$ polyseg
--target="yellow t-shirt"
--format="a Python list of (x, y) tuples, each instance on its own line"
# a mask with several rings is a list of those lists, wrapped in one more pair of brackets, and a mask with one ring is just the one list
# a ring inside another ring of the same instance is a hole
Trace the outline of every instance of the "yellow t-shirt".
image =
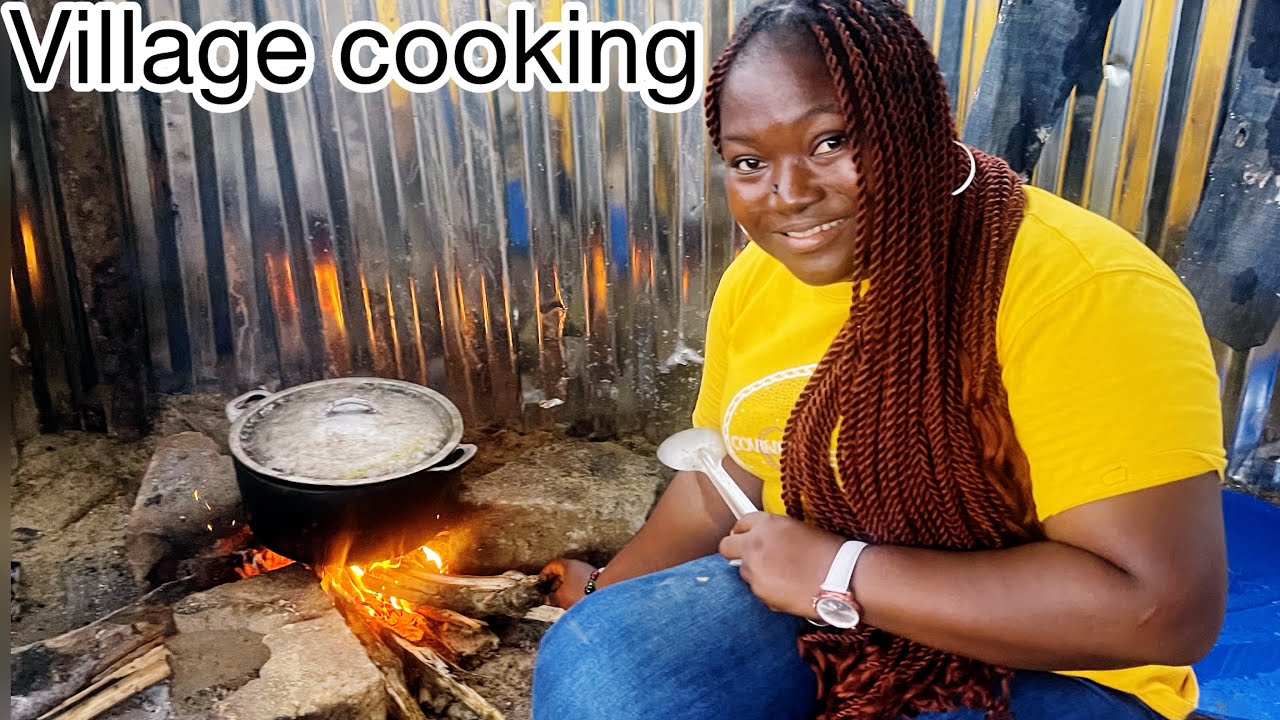
[[(997, 347), (1016, 435), (1029, 460), (1033, 495), (1041, 520), (1077, 505), (1225, 468), (1217, 375), (1197, 304), (1168, 267), (1134, 237), (1107, 220), (1044, 191), (1028, 186), (1025, 216), (1014, 244), (998, 314)], [(735, 461), (762, 479), (764, 510), (784, 514), (779, 463), (783, 428), (806, 381), (848, 315), (852, 294), (851, 282), (815, 288), (804, 284), (758, 247), (751, 243), (724, 273), (709, 316), (703, 379), (693, 420), (695, 426), (720, 429)], [(1147, 666), (1130, 669), (1071, 673), (1135, 695), (1168, 719), (1183, 719), (1196, 705), (1199, 690), (1190, 667)]]

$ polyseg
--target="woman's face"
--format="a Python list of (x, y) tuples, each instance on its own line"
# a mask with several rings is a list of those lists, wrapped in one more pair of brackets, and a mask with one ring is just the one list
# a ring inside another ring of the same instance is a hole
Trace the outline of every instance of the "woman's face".
[(734, 61), (723, 83), (720, 100), (721, 148), (726, 167), (726, 186), (731, 212), (755, 243), (786, 266), (800, 280), (811, 285), (824, 285), (851, 279), (855, 273), (854, 226), (853, 217), (858, 205), (855, 170), (840, 103), (817, 43), (811, 37), (780, 41), (767, 36), (754, 39)]

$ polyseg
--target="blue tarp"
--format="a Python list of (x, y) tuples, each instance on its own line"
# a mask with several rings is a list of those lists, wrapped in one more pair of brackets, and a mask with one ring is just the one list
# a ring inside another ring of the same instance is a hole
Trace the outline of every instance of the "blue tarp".
[(1224, 491), (1223, 499), (1230, 573), (1228, 607), (1223, 629), (1215, 648), (1195, 668), (1201, 687), (1200, 712), (1224, 720), (1280, 720), (1280, 560), (1280, 507), (1236, 491)]

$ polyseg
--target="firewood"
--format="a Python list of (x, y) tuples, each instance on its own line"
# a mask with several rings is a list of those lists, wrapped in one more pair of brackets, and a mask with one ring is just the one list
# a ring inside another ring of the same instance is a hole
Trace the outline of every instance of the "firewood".
[(174, 629), (170, 605), (188, 594), (207, 588), (210, 578), (188, 577), (162, 585), (136, 601), (90, 624), (55, 637), (14, 649), (11, 654), (11, 719), (16, 720), (33, 720), (61, 703), (140, 648), (172, 633)]
[(401, 720), (427, 720), (406, 682), (403, 663), (398, 653), (389, 647), (370, 624), (372, 622), (356, 603), (336, 592), (330, 595), (337, 610), (342, 614), (348, 626), (363, 645), (369, 658), (383, 675), (386, 692), (394, 708), (394, 715)]
[[(39, 720), (62, 720), (73, 717), (93, 717), (155, 683), (137, 686), (141, 682), (158, 671), (153, 666), (164, 665), (166, 672), (157, 682), (168, 676), (167, 658), (170, 652), (162, 644), (153, 644), (150, 650), (97, 679), (83, 690), (41, 716)], [(94, 695), (108, 686), (112, 686), (111, 695), (104, 693)], [(115, 701), (105, 705), (103, 700), (97, 699), (104, 696)], [(84, 708), (96, 708), (95, 712), (86, 715)], [(134, 688), (131, 693), (120, 695), (126, 688)]]
[(448, 650), (448, 661), (455, 663), (460, 659), (474, 656), (498, 649), (499, 640), (486, 623), (450, 610), (428, 606), (415, 608), (416, 613), (423, 618), (427, 627), (427, 631), (424, 636), (430, 635)]
[(517, 572), (509, 572), (499, 576), (465, 576), (440, 574), (413, 568), (385, 569), (371, 570), (363, 579), (369, 588), (394, 594), (416, 606), (427, 605), (454, 611), (476, 618), (498, 615), (521, 618), (532, 608), (544, 603), (548, 579), (541, 576), (527, 576)]
[(454, 677), (448, 663), (430, 648), (416, 645), (395, 635), (392, 640), (416, 660), (423, 671), (423, 682), (457, 700), (482, 720), (505, 720), (504, 715), (495, 708), (472, 688)]
[(522, 619), (541, 622), (552, 624), (559, 620), (566, 611), (562, 608), (546, 605), (541, 605), (530, 610)]
[(129, 654), (104, 669), (93, 678), (91, 685), (96, 685), (108, 676), (113, 674), (124, 666), (132, 663), (139, 658), (151, 652), (156, 648), (164, 645), (166, 637), (158, 637), (139, 647)]
[(53, 720), (91, 720), (136, 694), (168, 678), (172, 671), (164, 657), (130, 674), (114, 685), (88, 699), (83, 703), (58, 716)]

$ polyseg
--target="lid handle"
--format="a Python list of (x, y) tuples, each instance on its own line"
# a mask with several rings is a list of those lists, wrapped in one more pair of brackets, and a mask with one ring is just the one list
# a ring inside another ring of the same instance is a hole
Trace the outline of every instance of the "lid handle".
[(367, 400), (356, 397), (346, 397), (334, 401), (328, 405), (325, 411), (325, 416), (331, 416), (341, 414), (357, 413), (368, 414), (375, 414), (379, 412), (375, 406)]

